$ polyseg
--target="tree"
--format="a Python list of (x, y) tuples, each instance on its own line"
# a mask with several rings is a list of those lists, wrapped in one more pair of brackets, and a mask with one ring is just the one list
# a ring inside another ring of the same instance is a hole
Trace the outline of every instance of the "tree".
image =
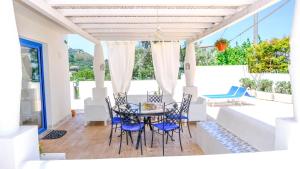
[[(153, 79), (154, 77), (154, 70), (151, 53), (150, 46), (146, 45), (147, 46), (143, 47), (136, 48), (135, 53), (135, 62), (133, 72), (133, 79), (136, 80), (142, 80)], [(145, 48), (146, 47), (148, 48)]]
[(196, 65), (199, 66), (208, 66), (217, 65), (216, 50), (214, 47), (197, 47), (195, 48), (196, 58)]
[(74, 81), (81, 81), (94, 80), (94, 73), (92, 69), (90, 69), (86, 68), (86, 69), (79, 70), (78, 72), (74, 72), (71, 77), (71, 80)]
[(248, 63), (249, 69), (251, 73), (288, 73), (289, 57), (290, 47), (289, 43), (289, 39), (290, 38), (286, 37), (281, 39), (276, 39), (276, 38), (269, 41), (263, 41), (249, 48), (248, 57)]

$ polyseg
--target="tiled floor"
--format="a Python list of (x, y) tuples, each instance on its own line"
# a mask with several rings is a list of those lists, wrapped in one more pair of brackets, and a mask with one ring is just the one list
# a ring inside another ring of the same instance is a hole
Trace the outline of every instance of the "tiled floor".
[[(62, 152), (66, 153), (67, 159), (86, 159), (109, 158), (137, 157), (141, 157), (140, 152), (140, 149), (136, 150), (132, 144), (126, 145), (126, 139), (123, 139), (122, 150), (120, 155), (118, 154), (119, 142), (119, 132), (114, 133), (112, 143), (110, 147), (108, 144), (108, 138), (110, 130), (110, 126), (104, 126), (100, 124), (92, 124), (84, 127), (83, 114), (78, 114), (76, 118), (72, 118), (58, 128), (67, 130), (67, 134), (63, 137), (59, 139), (51, 140), (41, 140), (42, 149), (45, 153), (49, 152), (62, 153)], [(183, 152), (181, 152), (177, 133), (174, 133), (175, 142), (170, 141), (165, 147), (165, 155), (168, 156), (196, 155), (202, 155), (203, 153), (200, 147), (195, 143), (195, 137), (191, 138), (189, 137), (187, 128), (182, 135)], [(154, 143), (153, 148), (150, 147), (151, 133), (147, 126), (146, 136), (147, 134), (147, 147), (143, 146), (144, 155), (142, 157), (157, 156), (162, 156), (162, 145), (161, 141), (162, 139), (161, 135), (155, 134), (154, 137)], [(192, 135), (196, 133), (192, 132), (196, 129), (196, 125), (191, 125)], [(134, 141), (136, 141), (137, 134), (134, 134), (133, 137)]]

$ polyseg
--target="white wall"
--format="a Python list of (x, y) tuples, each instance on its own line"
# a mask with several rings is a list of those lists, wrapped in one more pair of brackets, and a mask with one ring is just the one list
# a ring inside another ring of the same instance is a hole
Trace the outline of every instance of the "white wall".
[(44, 64), (45, 84), (45, 88), (47, 111), (47, 115), (48, 127), (54, 126), (60, 121), (70, 114), (70, 99), (69, 72), (69, 64), (66, 44), (64, 42), (65, 37), (68, 31), (63, 28), (59, 26), (55, 23), (37, 13), (33, 10), (26, 6), (17, 2), (14, 2), (15, 11), (18, 30), (20, 37), (39, 42), (43, 44), (43, 51), (44, 55), (43, 58)]
[(228, 91), (229, 87), (233, 85), (239, 85), (239, 80), (241, 77), (245, 77), (248, 71), (246, 67), (244, 66), (198, 66), (197, 69), (195, 81), (195, 84), (198, 88), (198, 92), (200, 95), (205, 94), (223, 93)]
[[(87, 97), (92, 97), (92, 88), (96, 87), (95, 86), (95, 81), (82, 81), (79, 83), (80, 99), (77, 99), (79, 100), (74, 99), (74, 93), (73, 84), (74, 83), (70, 82), (71, 89), (70, 87), (71, 101), (72, 105), (72, 109), (83, 109), (84, 105), (84, 99), (89, 98)], [(146, 94), (148, 89), (149, 92), (150, 91), (154, 91), (158, 90), (158, 86), (156, 81), (154, 80), (142, 80), (138, 81), (136, 80), (132, 80), (130, 86), (128, 93), (129, 95), (133, 95)], [(113, 96), (113, 91), (111, 81), (105, 81), (105, 86), (107, 89), (107, 93), (108, 95), (112, 100)]]
[[(232, 85), (240, 86), (239, 80), (246, 77), (253, 78), (248, 72), (247, 66), (242, 66), (238, 65), (236, 66), (198, 66), (196, 71), (195, 84), (198, 88), (199, 95), (212, 94), (227, 93), (229, 89)], [(71, 88), (71, 101), (73, 109), (83, 109), (83, 102), (85, 98), (92, 97), (92, 88), (96, 86), (94, 81), (84, 81), (80, 83), (80, 100), (75, 100), (73, 96), (73, 92), (72, 81), (70, 84)], [(157, 81), (153, 80), (132, 80), (131, 83), (128, 94), (133, 95), (146, 94), (147, 91), (153, 91), (158, 89)], [(269, 79), (275, 81), (289, 81), (290, 77), (289, 74), (279, 74), (268, 73), (260, 75), (260, 79)], [(176, 85), (174, 100), (180, 101), (182, 94), (182, 89), (185, 84), (184, 74), (181, 80), (177, 80), (177, 87)], [(107, 87), (107, 91), (108, 95), (112, 98), (112, 92), (113, 94), (111, 83), (110, 81), (105, 81), (105, 87)]]
[[(200, 95), (206, 94), (225, 93), (229, 90), (230, 86), (234, 85), (239, 86), (240, 84), (239, 80), (242, 78), (252, 78), (256, 75), (248, 73), (248, 69), (247, 66), (240, 65), (236, 65), (234, 66), (198, 66), (197, 69), (195, 81), (195, 85), (198, 87), (198, 91)], [(266, 73), (258, 75), (259, 79), (268, 79), (274, 81), (274, 85), (276, 81), (290, 81), (290, 77), (289, 74)]]

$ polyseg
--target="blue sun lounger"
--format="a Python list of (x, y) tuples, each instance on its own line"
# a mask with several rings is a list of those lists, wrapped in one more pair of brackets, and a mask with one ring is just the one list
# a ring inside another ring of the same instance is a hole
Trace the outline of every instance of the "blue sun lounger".
[(207, 98), (212, 99), (237, 99), (242, 97), (245, 96), (251, 97), (247, 91), (247, 89), (243, 87), (239, 87), (237, 91), (232, 95), (231, 96), (229, 91), (228, 94), (220, 95), (205, 95)]
[(240, 87), (235, 86), (231, 86), (231, 87), (227, 94), (220, 94), (208, 95), (204, 95), (205, 97), (212, 98), (222, 98), (227, 96), (231, 96), (235, 95), (239, 88)]
[(240, 102), (238, 103), (242, 104), (241, 99), (244, 96), (250, 95), (247, 93), (247, 89), (243, 87), (239, 87), (237, 91), (236, 91), (234, 95), (227, 95), (229, 94), (220, 95), (216, 96), (218, 95), (210, 96), (209, 95), (205, 96), (209, 99), (207, 101), (213, 104), (218, 100), (219, 101), (227, 100), (225, 101), (230, 102)]
[(233, 95), (221, 97), (219, 98), (231, 99), (240, 98), (246, 95), (247, 91), (247, 89), (243, 87), (239, 87), (235, 94)]

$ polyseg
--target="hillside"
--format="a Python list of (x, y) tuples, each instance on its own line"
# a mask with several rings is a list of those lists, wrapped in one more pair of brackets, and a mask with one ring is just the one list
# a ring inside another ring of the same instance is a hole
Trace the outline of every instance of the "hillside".
[(69, 60), (70, 68), (75, 66), (79, 68), (79, 69), (90, 68), (91, 70), (93, 63), (93, 56), (86, 52), (80, 49), (75, 49), (69, 48)]

